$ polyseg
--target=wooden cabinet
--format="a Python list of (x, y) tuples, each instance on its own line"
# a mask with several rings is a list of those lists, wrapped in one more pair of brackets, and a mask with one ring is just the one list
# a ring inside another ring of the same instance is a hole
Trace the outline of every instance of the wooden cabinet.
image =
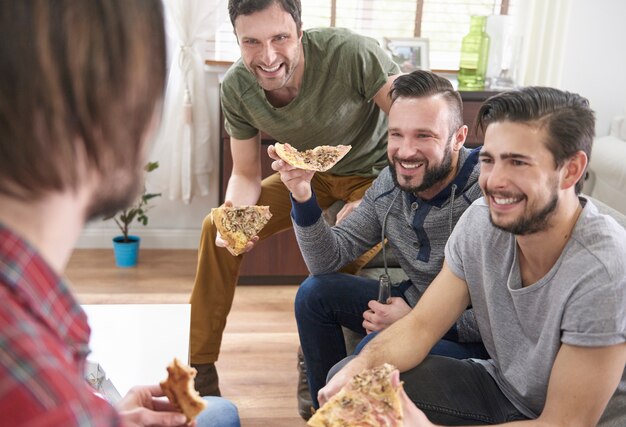
[[(287, 230), (258, 243), (252, 251), (245, 255), (240, 272), (239, 283), (270, 284), (298, 284), (309, 274), (300, 252), (298, 245), (292, 230)], [(497, 92), (466, 92), (461, 92), (464, 108), (464, 122), (471, 128), (465, 144), (468, 147), (475, 147), (482, 144), (482, 136), (474, 133), (474, 123), (479, 108), (483, 101)], [(225, 191), (232, 169), (232, 160), (230, 142), (230, 138), (223, 126), (223, 120), (220, 114), (221, 129), (220, 148), (220, 205), (224, 200)], [(273, 173), (271, 169), (271, 159), (266, 155), (262, 155), (262, 176), (265, 177)], [(262, 134), (262, 144), (265, 146), (273, 144), (274, 140), (270, 136)]]

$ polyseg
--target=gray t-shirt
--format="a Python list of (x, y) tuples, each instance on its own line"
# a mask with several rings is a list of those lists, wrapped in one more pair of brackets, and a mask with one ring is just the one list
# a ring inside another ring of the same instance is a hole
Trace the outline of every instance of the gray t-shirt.
[[(482, 197), (468, 208), (457, 224), (446, 246), (446, 260), (454, 274), (466, 281), (482, 339), (492, 359), (481, 362), (493, 377), (503, 392), (522, 413), (531, 418), (539, 417), (544, 407), (550, 374), (561, 343), (583, 347), (616, 345), (626, 341), (626, 232), (610, 217), (599, 214), (596, 207), (588, 200), (581, 198), (585, 206), (560, 257), (550, 271), (536, 283), (522, 288), (519, 266), (517, 244), (513, 234), (496, 229), (490, 222), (488, 208)], [(606, 426), (626, 426), (626, 370), (617, 390), (611, 399), (599, 425)]]

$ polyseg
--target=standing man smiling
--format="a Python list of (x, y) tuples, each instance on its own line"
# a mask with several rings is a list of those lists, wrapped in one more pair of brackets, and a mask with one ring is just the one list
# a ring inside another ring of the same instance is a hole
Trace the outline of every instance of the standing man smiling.
[[(269, 205), (273, 216), (260, 234), (249, 242), (248, 251), (259, 240), (291, 227), (289, 193), (277, 174), (261, 180), (261, 131), (282, 142), (290, 144), (300, 150), (310, 149), (320, 145), (352, 145), (352, 149), (341, 162), (326, 173), (316, 174), (312, 182), (321, 207), (326, 208), (338, 199), (348, 202), (337, 218), (342, 219), (359, 203), (366, 189), (386, 165), (387, 117), (390, 101), (387, 95), (391, 84), (399, 70), (375, 40), (357, 35), (345, 29), (328, 28), (302, 31), (300, 0), (229, 0), (229, 13), (241, 51), (241, 58), (226, 72), (221, 89), (221, 99), (226, 129), (231, 138), (233, 170), (227, 186), (225, 201), (234, 205)], [(196, 278), (191, 298), (190, 361), (198, 371), (196, 386), (202, 395), (220, 395), (215, 364), (218, 357), (223, 332), (232, 303), (240, 266), (243, 256), (233, 256), (225, 249), (226, 243), (218, 234), (210, 214), (203, 223)]]

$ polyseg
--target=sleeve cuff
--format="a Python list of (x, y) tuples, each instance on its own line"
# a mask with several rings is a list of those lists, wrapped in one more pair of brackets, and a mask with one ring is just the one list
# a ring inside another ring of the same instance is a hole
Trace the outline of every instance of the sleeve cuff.
[(303, 227), (307, 227), (317, 223), (323, 213), (317, 202), (315, 193), (312, 188), (312, 196), (307, 202), (300, 203), (294, 200), (290, 192), (290, 198), (292, 205), (291, 215), (296, 225)]

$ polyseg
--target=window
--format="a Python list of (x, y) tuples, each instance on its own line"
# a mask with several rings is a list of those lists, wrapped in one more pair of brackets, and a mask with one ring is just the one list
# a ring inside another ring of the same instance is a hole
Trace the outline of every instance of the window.
[[(346, 27), (379, 40), (382, 46), (383, 37), (421, 37), (429, 39), (430, 57), (430, 68), (436, 70), (458, 70), (461, 41), (469, 29), (470, 15), (514, 14), (515, 8), (515, 0), (302, 0), (303, 20), (303, 28), (331, 26)], [(239, 57), (239, 51), (230, 22), (227, 17), (225, 22), (220, 25), (215, 40), (208, 43), (207, 56), (211, 59), (232, 61)]]

